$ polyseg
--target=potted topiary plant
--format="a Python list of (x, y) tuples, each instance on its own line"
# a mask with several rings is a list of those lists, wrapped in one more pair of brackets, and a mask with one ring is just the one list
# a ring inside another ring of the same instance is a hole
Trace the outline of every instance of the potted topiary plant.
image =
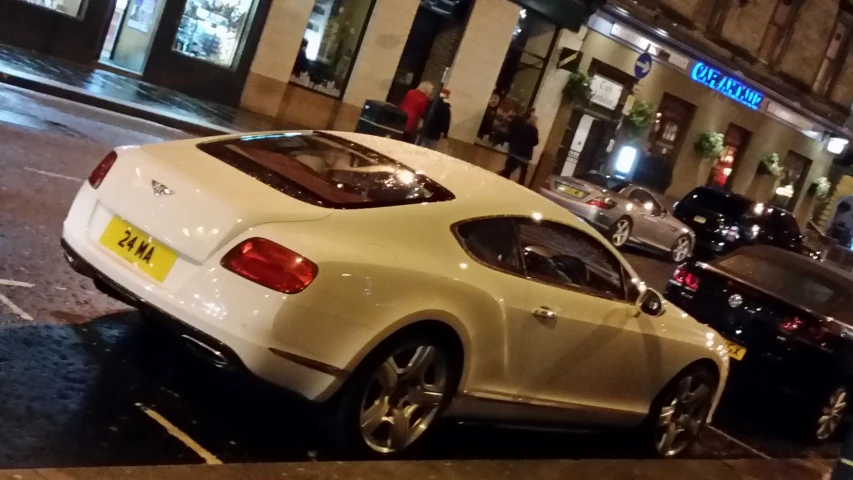
[(828, 199), (830, 194), (831, 188), (832, 186), (829, 180), (824, 176), (816, 179), (811, 185), (810, 190), (816, 199), (820, 201), (824, 201)]
[(700, 135), (694, 146), (694, 150), (700, 155), (703, 160), (718, 158), (722, 155), (724, 146), (724, 136), (722, 133), (712, 132), (705, 132)]
[(774, 153), (769, 153), (762, 158), (758, 167), (758, 174), (767, 175), (775, 177), (780, 177), (782, 173), (782, 168), (780, 164), (780, 160), (778, 154)]
[(631, 141), (645, 137), (654, 119), (657, 108), (654, 104), (644, 101), (634, 103), (633, 107), (623, 120), (623, 126), (626, 137)]
[(564, 88), (564, 93), (573, 103), (580, 104), (586, 104), (590, 99), (592, 95), (591, 80), (589, 76), (582, 72), (572, 72)]

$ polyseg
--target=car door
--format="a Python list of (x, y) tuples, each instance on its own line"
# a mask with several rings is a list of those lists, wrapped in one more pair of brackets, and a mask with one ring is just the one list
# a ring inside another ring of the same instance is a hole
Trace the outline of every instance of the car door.
[(626, 195), (632, 200), (640, 206), (639, 215), (634, 215), (635, 221), (635, 231), (634, 236), (641, 241), (659, 248), (669, 249), (672, 243), (667, 241), (671, 233), (670, 228), (663, 220), (666, 211), (659, 201), (648, 191), (640, 187), (635, 187)]
[[(461, 245), (475, 262), (464, 267), (470, 269), (481, 268), (484, 273), (478, 286), (483, 293), (490, 296), (497, 308), (487, 314), (494, 316), (488, 323), (469, 333), (474, 338), (478, 338), (478, 350), (472, 352), (471, 364), (467, 366), (469, 373), (464, 390), (470, 395), (508, 401), (517, 401), (518, 386), (515, 374), (510, 367), (512, 360), (508, 345), (517, 334), (519, 327), (531, 321), (532, 315), (528, 299), (529, 284), (524, 273), (514, 220), (509, 217), (472, 219), (456, 225), (454, 231)], [(485, 312), (476, 312), (482, 316)]]
[[(581, 420), (593, 423), (609, 423), (629, 411), (628, 419), (635, 420), (648, 409), (652, 379), (648, 369), (648, 358), (659, 358), (658, 345), (651, 339), (655, 326), (634, 307), (638, 290), (626, 288), (626, 271), (616, 256), (596, 239), (572, 227), (547, 221), (522, 220), (518, 227), (526, 273), (530, 281), (528, 302), (533, 308), (530, 317), (515, 340), (516, 371), (520, 379), (520, 395), (534, 402), (563, 407), (581, 413)], [(580, 265), (586, 268), (587, 276), (578, 273)], [(551, 261), (542, 263), (542, 256), (550, 256)]]

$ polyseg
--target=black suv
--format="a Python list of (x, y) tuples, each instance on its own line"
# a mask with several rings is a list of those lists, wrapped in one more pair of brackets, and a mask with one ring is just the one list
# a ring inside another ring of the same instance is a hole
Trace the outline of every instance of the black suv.
[(803, 244), (803, 236), (793, 215), (779, 208), (756, 202), (740, 195), (712, 187), (697, 187), (675, 205), (674, 216), (693, 229), (696, 235), (697, 248), (715, 255), (725, 254), (745, 245), (760, 244), (769, 245), (799, 253), (806, 253)]

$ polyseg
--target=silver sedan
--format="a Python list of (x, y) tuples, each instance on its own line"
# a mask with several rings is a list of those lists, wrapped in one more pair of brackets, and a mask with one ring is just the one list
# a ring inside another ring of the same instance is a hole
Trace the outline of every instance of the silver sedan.
[(628, 242), (666, 252), (674, 262), (682, 262), (691, 255), (695, 244), (695, 233), (671, 214), (657, 195), (640, 186), (617, 181), (612, 177), (592, 173), (574, 177), (551, 176), (539, 193), (563, 206), (606, 234), (615, 247), (622, 247)]

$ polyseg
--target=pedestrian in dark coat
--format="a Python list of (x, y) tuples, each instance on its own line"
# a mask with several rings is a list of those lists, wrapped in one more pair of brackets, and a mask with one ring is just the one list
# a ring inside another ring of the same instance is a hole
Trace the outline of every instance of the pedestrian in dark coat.
[(422, 146), (434, 150), (438, 150), (440, 140), (447, 137), (451, 121), (451, 106), (447, 100), (450, 94), (450, 90), (444, 89), (441, 93), (440, 97), (435, 105), (430, 117), (428, 117), (422, 131)]
[(508, 137), (509, 149), (504, 169), (498, 173), (506, 178), (510, 178), (515, 171), (520, 168), (520, 174), (518, 182), (523, 185), (527, 175), (528, 164), (532, 160), (534, 148), (539, 144), (539, 133), (536, 125), (537, 121), (537, 117), (531, 113), (516, 117), (510, 124)]

